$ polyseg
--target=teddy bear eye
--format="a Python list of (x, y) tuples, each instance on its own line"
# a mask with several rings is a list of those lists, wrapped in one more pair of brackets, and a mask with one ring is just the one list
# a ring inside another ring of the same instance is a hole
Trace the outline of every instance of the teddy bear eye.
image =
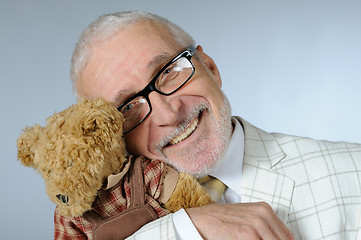
[(58, 200), (65, 204), (67, 204), (69, 201), (69, 197), (61, 194), (59, 194), (55, 196), (59, 199)]

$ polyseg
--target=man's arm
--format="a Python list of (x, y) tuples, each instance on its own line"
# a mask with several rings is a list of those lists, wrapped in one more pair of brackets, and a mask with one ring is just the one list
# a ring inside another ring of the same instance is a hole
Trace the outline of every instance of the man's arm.
[[(204, 239), (261, 239), (294, 239), (292, 234), (289, 230), (276, 215), (268, 204), (263, 202), (259, 203), (249, 203), (227, 204), (215, 204), (202, 207), (192, 208), (187, 209), (187, 212), (195, 226)], [(172, 215), (167, 215), (144, 226), (128, 239), (176, 239), (174, 227), (172, 219)]]

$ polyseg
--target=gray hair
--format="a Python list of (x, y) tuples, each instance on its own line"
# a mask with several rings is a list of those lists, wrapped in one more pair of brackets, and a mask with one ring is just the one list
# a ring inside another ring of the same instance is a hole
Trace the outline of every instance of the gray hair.
[(123, 12), (102, 15), (85, 29), (84, 29), (77, 42), (72, 56), (70, 74), (74, 93), (77, 95), (77, 86), (76, 82), (78, 79), (79, 75), (85, 66), (91, 53), (91, 46), (95, 43), (99, 43), (108, 39), (120, 31), (125, 27), (137, 22), (148, 20), (163, 24), (168, 30), (175, 41), (181, 47), (185, 48), (190, 45), (194, 45), (195, 43), (194, 39), (187, 33), (178, 26), (164, 18), (150, 13), (139, 11), (127, 11)]

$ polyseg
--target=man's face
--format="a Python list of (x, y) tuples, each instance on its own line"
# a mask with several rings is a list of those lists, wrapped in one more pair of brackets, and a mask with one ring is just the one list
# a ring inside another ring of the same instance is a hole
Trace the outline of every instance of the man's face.
[[(195, 67), (195, 73), (184, 87), (170, 96), (164, 96), (154, 92), (150, 93), (149, 97), (152, 104), (152, 113), (142, 124), (124, 136), (129, 152), (136, 155), (143, 155), (152, 159), (161, 159), (181, 171), (188, 172), (194, 175), (202, 175), (212, 168), (221, 157), (228, 143), (232, 129), (230, 117), (230, 107), (220, 88), (221, 80), (216, 66), (211, 58), (204, 54), (202, 48), (198, 46), (197, 53), (203, 62), (193, 56), (192, 61)], [(102, 97), (118, 106), (128, 98), (144, 88), (159, 70), (169, 61), (184, 49), (179, 48), (167, 31), (162, 25), (144, 21), (127, 27), (105, 42), (95, 44), (92, 48), (92, 53), (86, 66), (82, 72), (78, 84), (79, 95), (91, 99)]]

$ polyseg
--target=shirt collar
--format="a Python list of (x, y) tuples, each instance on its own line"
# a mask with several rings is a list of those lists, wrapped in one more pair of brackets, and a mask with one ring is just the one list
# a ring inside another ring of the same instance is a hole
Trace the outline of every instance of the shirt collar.
[(232, 123), (234, 124), (234, 128), (228, 147), (224, 156), (216, 166), (210, 171), (209, 175), (213, 176), (221, 181), (230, 188), (241, 197), (241, 187), (242, 171), (244, 151), (244, 131), (242, 126), (236, 118), (232, 117)]

